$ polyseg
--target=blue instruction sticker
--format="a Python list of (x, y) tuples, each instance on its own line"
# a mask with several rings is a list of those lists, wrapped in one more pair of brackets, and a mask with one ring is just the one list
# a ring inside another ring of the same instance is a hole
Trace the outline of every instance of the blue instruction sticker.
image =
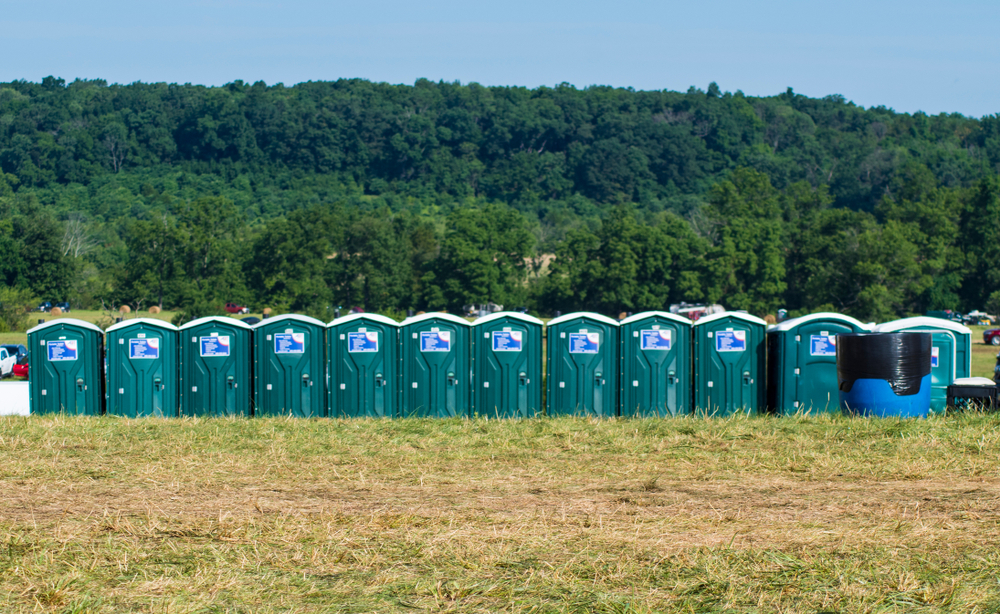
[(47, 341), (48, 361), (74, 361), (78, 359), (78, 340), (59, 340), (57, 341)]
[(305, 349), (305, 333), (296, 333), (282, 333), (274, 335), (274, 352), (277, 354), (295, 354), (304, 353)]
[(734, 331), (718, 331), (715, 333), (716, 345), (716, 351), (721, 352), (725, 352), (746, 351), (746, 330), (736, 330)]
[(810, 356), (836, 356), (836, 335), (812, 335), (810, 338)]
[(497, 352), (504, 351), (522, 351), (522, 331), (492, 331), (492, 341), (493, 351)]
[(670, 350), (672, 346), (672, 331), (668, 329), (663, 329), (659, 330), (640, 330), (640, 349), (644, 351), (659, 350)]
[(159, 359), (159, 338), (138, 338), (129, 340), (129, 359)]
[(931, 367), (936, 369), (939, 365), (939, 348), (932, 346), (931, 355)]
[(348, 352), (353, 353), (358, 353), (379, 352), (378, 331), (371, 332), (347, 332), (347, 338)]
[(450, 331), (430, 331), (430, 332), (420, 332), (420, 348), (421, 352), (448, 352), (451, 348), (451, 344)]
[(228, 357), (230, 354), (230, 337), (228, 336), (216, 336), (200, 337), (200, 356), (205, 357)]
[(596, 332), (589, 332), (585, 333), (569, 333), (569, 349), (570, 353), (595, 354), (599, 352), (600, 333)]

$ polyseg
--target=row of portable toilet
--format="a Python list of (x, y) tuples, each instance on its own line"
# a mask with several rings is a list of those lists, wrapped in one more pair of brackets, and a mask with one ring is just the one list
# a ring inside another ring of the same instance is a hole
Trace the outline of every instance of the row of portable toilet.
[[(480, 319), (473, 328), (466, 320), (445, 313), (423, 314), (400, 323), (376, 314), (359, 314), (340, 318), (328, 325), (307, 316), (285, 315), (264, 320), (252, 327), (233, 318), (213, 317), (196, 320), (178, 328), (164, 321), (140, 318), (115, 324), (104, 331), (92, 324), (74, 319), (54, 319), (28, 331), (30, 371), (30, 404), (32, 413), (108, 414), (127, 416), (263, 415), (324, 416), (464, 416), (476, 407), (503, 406), (503, 415), (530, 415), (541, 409), (541, 321), (518, 313), (498, 314)], [(471, 395), (474, 359), (468, 348), (480, 351), (482, 387)], [(469, 337), (473, 331), (487, 335), (479, 344)]]
[[(105, 334), (97, 326), (76, 320), (53, 320), (29, 331), (32, 412), (101, 413), (102, 400), (107, 412), (118, 415), (249, 415), (252, 409), (257, 415), (334, 416), (436, 416), (483, 415), (526, 418), (541, 411), (543, 322), (520, 313), (500, 313), (481, 318), (473, 324), (449, 314), (433, 313), (413, 317), (401, 323), (373, 314), (354, 314), (326, 324), (305, 316), (287, 315), (265, 320), (253, 327), (231, 318), (204, 318), (177, 328), (158, 320), (137, 319), (115, 324)], [(699, 413), (718, 415), (765, 409), (781, 413), (837, 410), (836, 334), (868, 331), (870, 327), (840, 314), (812, 314), (769, 328), (762, 319), (743, 313), (717, 314), (692, 322), (665, 312), (646, 312), (618, 322), (597, 314), (575, 313), (551, 320), (547, 325), (546, 406), (548, 414), (659, 416)], [(879, 332), (908, 331), (932, 332), (932, 408), (943, 408), (945, 389), (956, 377), (969, 377), (972, 333), (964, 326), (932, 318), (912, 318), (876, 326)], [(107, 354), (106, 378), (101, 372), (101, 356)]]

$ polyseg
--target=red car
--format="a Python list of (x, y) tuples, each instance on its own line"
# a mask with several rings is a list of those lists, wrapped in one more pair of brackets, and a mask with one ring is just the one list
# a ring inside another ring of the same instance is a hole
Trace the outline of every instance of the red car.
[(236, 314), (244, 314), (249, 313), (249, 308), (232, 302), (228, 302), (225, 306), (225, 310), (229, 313)]
[(987, 344), (1000, 346), (1000, 329), (987, 329), (983, 334), (984, 343)]
[(29, 374), (28, 356), (24, 355), (13, 367), (13, 376), (19, 378), (28, 378)]

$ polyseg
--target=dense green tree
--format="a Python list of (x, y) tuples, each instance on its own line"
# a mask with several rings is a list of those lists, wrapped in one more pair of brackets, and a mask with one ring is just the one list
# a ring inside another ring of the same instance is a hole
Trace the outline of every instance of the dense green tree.
[(714, 238), (707, 265), (711, 283), (708, 298), (710, 302), (722, 302), (729, 308), (746, 310), (758, 314), (774, 313), (781, 305), (786, 288), (785, 275), (786, 242), (778, 193), (772, 186), (766, 175), (750, 169), (738, 169), (729, 180), (716, 185), (711, 192), (707, 215)]
[(1000, 290), (1000, 181), (995, 177), (981, 181), (968, 201), (962, 214), (959, 246), (965, 254), (967, 271), (966, 280), (961, 289), (961, 295), (966, 309), (981, 309), (989, 297)]
[(116, 293), (117, 302), (121, 304), (139, 304), (156, 305), (162, 308), (166, 304), (174, 306), (179, 303), (177, 277), (181, 269), (179, 258), (182, 236), (177, 227), (175, 219), (163, 213), (157, 220), (137, 220), (130, 223), (125, 232), (128, 257), (127, 264), (120, 272)]
[[(428, 296), (433, 297), (428, 307), (446, 307), (456, 311), (468, 304), (483, 304), (491, 302), (512, 307), (523, 304), (527, 295), (525, 286), (529, 260), (533, 252), (534, 238), (524, 217), (506, 206), (491, 204), (480, 207), (476, 206), (456, 209), (446, 218), (447, 229), (441, 247), (441, 252), (427, 281), (439, 290), (430, 289)], [(432, 304), (442, 299), (445, 304)]]
[(550, 309), (573, 310), (584, 309), (616, 314), (622, 312), (646, 310), (664, 310), (673, 302), (701, 300), (704, 296), (702, 277), (707, 243), (696, 235), (684, 221), (667, 213), (655, 224), (639, 224), (630, 205), (620, 203), (609, 215), (594, 234), (583, 228), (572, 232), (557, 250), (550, 274), (542, 291), (542, 300)]
[(253, 243), (244, 266), (244, 271), (257, 303), (262, 306), (276, 306), (301, 311), (309, 311), (323, 316), (329, 307), (337, 305), (337, 283), (343, 276), (337, 254), (343, 244), (344, 227), (349, 218), (340, 208), (312, 207), (294, 212), (286, 218), (271, 223)]
[(367, 311), (405, 310), (412, 295), (413, 265), (410, 244), (401, 220), (395, 219), (388, 210), (382, 210), (358, 219), (348, 226), (344, 234), (343, 246), (338, 256), (343, 272), (340, 299), (346, 306), (363, 306)]

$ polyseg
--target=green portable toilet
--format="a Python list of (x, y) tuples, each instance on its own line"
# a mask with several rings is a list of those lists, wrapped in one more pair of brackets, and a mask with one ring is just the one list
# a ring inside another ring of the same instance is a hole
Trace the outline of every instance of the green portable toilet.
[(907, 318), (880, 324), (874, 328), (874, 332), (884, 333), (905, 332), (924, 332), (932, 334), (931, 365), (931, 410), (936, 411), (944, 410), (946, 406), (947, 387), (958, 378), (966, 378), (971, 376), (972, 336), (970, 328), (952, 321), (925, 316)]
[(29, 354), (29, 409), (31, 414), (62, 413), (81, 415), (99, 415), (103, 412), (104, 390), (103, 364), (104, 350), (104, 332), (94, 324), (79, 320), (66, 318), (50, 320), (27, 331)]
[(474, 413), (480, 416), (507, 418), (532, 417), (542, 410), (541, 393), (542, 388), (541, 365), (543, 323), (539, 319), (517, 312), (499, 312), (479, 318), (473, 324), (472, 332), (473, 346), (473, 381), (475, 385), (472, 408)]
[(621, 415), (636, 417), (664, 417), (689, 414), (691, 410), (691, 320), (675, 314), (659, 311), (651, 311), (633, 315), (620, 322), (620, 352), (621, 360), (620, 383)]
[(547, 327), (547, 362), (546, 406), (548, 415), (583, 415), (605, 417), (617, 416), (618, 406), (618, 322), (602, 315), (591, 313), (571, 313), (549, 321)]
[(263, 320), (253, 326), (254, 340), (253, 354), (255, 369), (253, 394), (255, 416), (270, 416), (321, 417), (326, 415), (325, 407), (326, 397), (324, 386), (326, 380), (325, 345), (325, 324), (306, 315), (286, 314)]
[(385, 316), (364, 313), (349, 315), (335, 320), (328, 325), (327, 330), (330, 383), (328, 387), (330, 415), (338, 417), (370, 417), (391, 418), (397, 416), (398, 402), (398, 345), (399, 323)]
[(237, 319), (227, 317), (211, 316), (189, 322), (179, 327), (181, 376), (180, 413), (184, 416), (250, 416), (252, 385), (252, 367), (251, 354), (253, 331), (251, 326)]
[(692, 328), (694, 355), (694, 411), (702, 415), (723, 416), (738, 412), (763, 411), (765, 404), (765, 340), (766, 322), (760, 318), (741, 312), (724, 312), (701, 318), (695, 322)]
[(465, 319), (446, 313), (426, 313), (406, 319), (401, 324), (400, 338), (402, 366), (401, 391), (401, 416), (442, 417), (468, 416), (470, 412), (470, 387), (471, 383), (469, 325)]
[(767, 385), (768, 411), (778, 414), (840, 412), (836, 358), (836, 335), (841, 334), (868, 332), (870, 327), (849, 316), (833, 313), (816, 313), (788, 320), (769, 328), (767, 332)]
[(162, 320), (143, 318), (122, 321), (106, 329), (107, 389), (106, 414), (134, 418), (151, 416), (162, 417), (176, 417), (178, 409), (178, 374), (177, 327)]

